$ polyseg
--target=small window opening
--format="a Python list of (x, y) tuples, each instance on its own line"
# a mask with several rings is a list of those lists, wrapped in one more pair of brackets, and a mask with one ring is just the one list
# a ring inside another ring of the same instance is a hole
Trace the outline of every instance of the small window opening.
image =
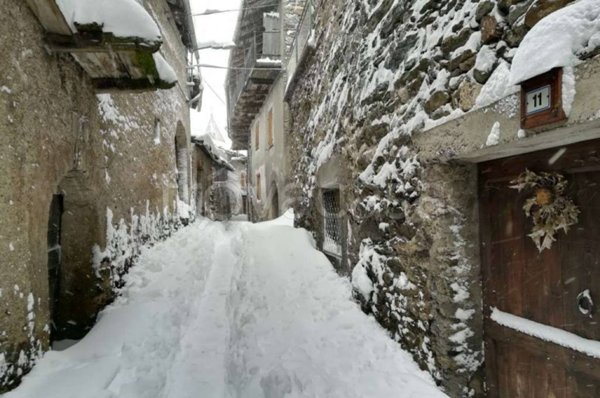
[(258, 123), (257, 122), (255, 129), (255, 151), (258, 151), (260, 146), (260, 128)]
[(324, 222), (323, 241), (323, 250), (327, 253), (338, 257), (342, 257), (342, 226), (340, 200), (340, 191), (337, 189), (323, 191), (322, 197), (323, 201)]
[(161, 143), (161, 122), (159, 118), (156, 118), (154, 124), (154, 142), (157, 146), (158, 145)]
[(240, 175), (240, 181), (241, 189), (244, 190), (246, 189), (246, 184), (247, 186), (246, 179), (246, 173), (244, 172), (243, 171)]
[(273, 147), (274, 143), (273, 124), (273, 110), (271, 109), (268, 114), (268, 123), (267, 127), (268, 135), (268, 144), (269, 148)]

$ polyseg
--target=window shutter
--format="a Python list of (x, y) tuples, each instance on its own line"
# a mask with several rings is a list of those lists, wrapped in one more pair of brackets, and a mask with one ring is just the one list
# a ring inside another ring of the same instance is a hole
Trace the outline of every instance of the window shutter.
[(268, 142), (269, 148), (273, 146), (274, 142), (273, 131), (273, 111), (272, 108), (269, 112), (268, 117)]
[(255, 129), (255, 149), (256, 151), (259, 149), (260, 143), (260, 128), (258, 123), (257, 122)]

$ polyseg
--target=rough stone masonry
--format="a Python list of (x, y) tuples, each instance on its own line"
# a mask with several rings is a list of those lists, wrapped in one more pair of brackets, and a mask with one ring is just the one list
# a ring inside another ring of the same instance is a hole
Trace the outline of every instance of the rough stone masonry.
[[(333, 165), (337, 172), (344, 210), (347, 255), (338, 270), (356, 280), (366, 276), (356, 294), (361, 303), (418, 362), (433, 375), (451, 396), (483, 396), (483, 371), (481, 293), (477, 239), (476, 172), (474, 168), (436, 160), (422, 161), (411, 134), (436, 126), (481, 105), (475, 101), (494, 70), (509, 67), (516, 48), (530, 28), (547, 15), (571, 2), (567, 0), (467, 0), (427, 1), (361, 0), (315, 1), (314, 47), (288, 94), (291, 118), (287, 146), (294, 166), (287, 191), (299, 194), (295, 204), (299, 223), (313, 231), (318, 241), (322, 241), (322, 210), (318, 200), (324, 187), (322, 173)], [(457, 142), (445, 148), (448, 154), (452, 153)]]
[[(0, 243), (0, 392), (13, 388), (48, 347), (52, 338), (79, 338), (91, 328), (100, 309), (113, 298), (114, 291), (121, 283), (120, 279), (138, 253), (141, 246), (163, 238), (180, 225), (176, 212), (177, 178), (174, 143), (177, 130), (182, 136), (182, 145), (189, 146), (189, 109), (184, 92), (175, 87), (169, 91), (97, 94), (89, 77), (70, 54), (49, 53), (45, 47), (45, 31), (25, 1), (2, 0), (0, 19), (0, 47), (3, 51), (0, 67), (0, 183)], [(161, 25), (164, 43), (163, 52), (176, 70), (184, 88), (187, 80), (186, 59), (187, 50), (170, 15), (169, 5), (163, 0), (145, 1)], [(52, 313), (49, 280), (49, 215), (54, 196), (63, 196), (61, 272), (58, 281), (62, 287), (59, 292), (60, 308)], [(157, 120), (163, 127), (157, 130)]]

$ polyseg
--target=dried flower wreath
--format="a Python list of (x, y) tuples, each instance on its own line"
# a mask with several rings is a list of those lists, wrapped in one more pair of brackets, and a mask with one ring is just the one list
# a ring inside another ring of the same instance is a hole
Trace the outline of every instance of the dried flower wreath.
[(565, 177), (559, 173), (543, 172), (537, 173), (527, 170), (516, 179), (512, 181), (510, 188), (517, 189), (519, 192), (526, 189), (533, 191), (533, 195), (527, 199), (523, 207), (527, 217), (532, 217), (534, 225), (532, 231), (528, 236), (534, 241), (539, 252), (551, 248), (557, 233), (561, 228), (566, 234), (570, 227), (578, 222), (579, 210), (575, 204), (569, 198), (565, 197), (565, 191), (568, 183)]

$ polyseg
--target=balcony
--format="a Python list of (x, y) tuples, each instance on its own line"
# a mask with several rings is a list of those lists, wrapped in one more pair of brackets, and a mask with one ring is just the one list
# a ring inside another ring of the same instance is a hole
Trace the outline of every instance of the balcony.
[(28, 4), (46, 31), (45, 44), (49, 51), (57, 53), (70, 53), (91, 78), (96, 89), (100, 91), (118, 90), (141, 91), (172, 88), (176, 83), (177, 77), (171, 67), (158, 51), (162, 44), (161, 33), (156, 23), (144, 8), (134, 0), (100, 2), (96, 0), (79, 0), (75, 2), (59, 2), (55, 0), (27, 0)]
[(282, 71), (282, 64), (280, 42), (279, 15), (275, 13), (265, 13), (263, 19), (264, 32), (251, 32), (245, 36), (249, 37), (243, 55), (243, 62), (234, 62), (227, 80), (227, 90), (229, 125), (229, 135), (233, 142), (233, 149), (246, 149), (249, 141), (250, 125), (266, 99), (274, 82)]
[(286, 67), (287, 79), (285, 92), (286, 100), (294, 85), (298, 74), (304, 68), (305, 62), (314, 51), (316, 45), (314, 29), (314, 9), (313, 2), (309, 0), (305, 5), (299, 24), (294, 35), (294, 39), (287, 63)]

